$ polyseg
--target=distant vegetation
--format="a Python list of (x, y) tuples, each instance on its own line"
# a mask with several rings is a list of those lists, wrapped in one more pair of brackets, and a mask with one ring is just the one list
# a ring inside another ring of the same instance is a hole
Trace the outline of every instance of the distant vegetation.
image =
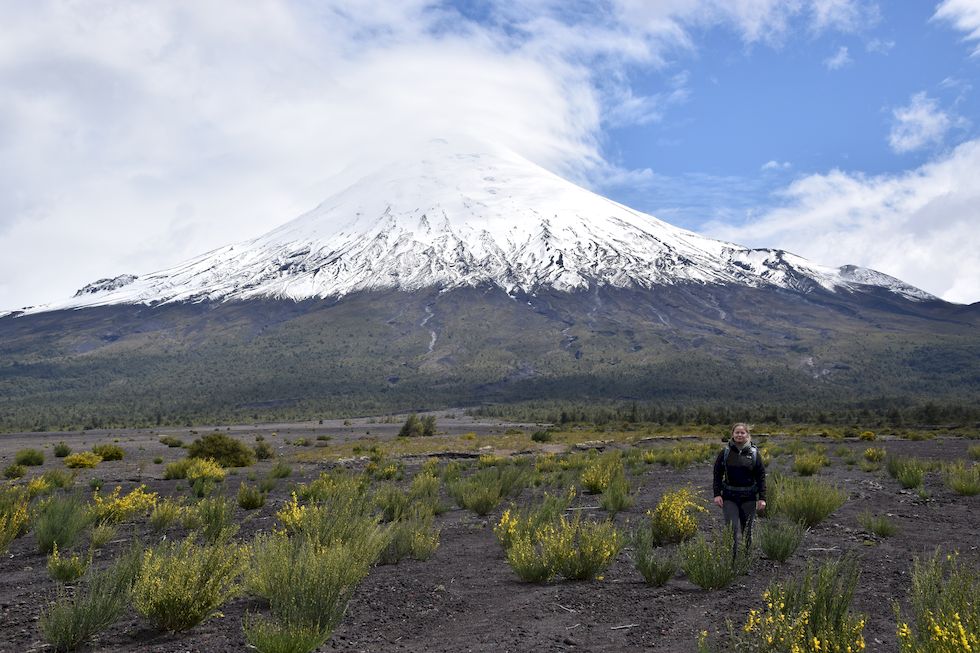
[[(976, 423), (980, 418), (974, 399), (980, 391), (980, 348), (972, 313), (939, 307), (937, 318), (915, 316), (907, 304), (897, 311), (833, 304), (743, 290), (731, 296), (700, 297), (675, 289), (657, 300), (658, 319), (648, 294), (555, 295), (522, 302), (498, 292), (476, 289), (439, 295), (422, 293), (348, 297), (341, 302), (265, 302), (159, 307), (116, 307), (0, 319), (0, 432), (182, 426), (206, 423), (244, 423), (407, 413), (477, 405), (477, 415), (565, 423), (627, 422), (721, 424), (740, 419), (770, 423), (848, 424), (863, 427)], [(428, 306), (435, 316), (420, 330)], [(430, 352), (430, 329), (438, 335)]]

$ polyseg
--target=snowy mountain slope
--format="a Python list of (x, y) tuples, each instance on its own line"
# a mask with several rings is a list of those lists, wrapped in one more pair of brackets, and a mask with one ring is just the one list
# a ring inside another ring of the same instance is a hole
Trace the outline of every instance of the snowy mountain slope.
[(394, 163), (333, 194), (317, 208), (259, 238), (221, 248), (166, 270), (142, 276), (125, 275), (92, 283), (65, 302), (27, 309), (24, 313), (115, 304), (148, 304), (262, 298), (306, 299), (342, 296), (362, 290), (394, 289), (411, 291), (434, 287), (445, 289), (493, 285), (512, 293), (533, 294), (544, 287), (566, 292), (598, 286), (642, 288), (689, 283), (770, 286), (808, 292), (818, 287), (831, 291), (885, 290), (911, 300), (931, 300), (935, 297), (879, 272), (853, 266), (829, 268), (779, 250), (745, 248), (686, 231), (585, 190), (512, 153), (491, 148), (463, 154), (436, 140), (411, 160)]

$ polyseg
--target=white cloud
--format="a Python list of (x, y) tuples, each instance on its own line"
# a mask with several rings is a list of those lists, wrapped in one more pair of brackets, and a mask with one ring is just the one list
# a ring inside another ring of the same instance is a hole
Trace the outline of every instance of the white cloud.
[(761, 171), (784, 170), (791, 168), (791, 163), (785, 161), (781, 162), (774, 160), (770, 160), (761, 166)]
[[(950, 22), (957, 29), (966, 33), (965, 40), (970, 41), (980, 41), (980, 3), (976, 0), (944, 0), (937, 7), (933, 18)], [(980, 56), (980, 42), (973, 49), (972, 56)]]
[(890, 147), (897, 153), (903, 153), (913, 151), (929, 145), (941, 143), (954, 121), (948, 114), (940, 109), (935, 99), (929, 98), (925, 92), (913, 94), (908, 105), (893, 110), (893, 122), (888, 139)]
[(980, 299), (980, 232), (977, 228), (980, 187), (974, 181), (980, 174), (980, 139), (962, 144), (947, 156), (905, 174), (868, 177), (837, 171), (800, 178), (783, 192), (784, 204), (738, 227), (715, 222), (704, 227), (713, 236), (757, 247), (780, 247), (820, 263), (831, 265), (857, 264), (891, 274), (949, 301), (968, 303)]
[(0, 297), (0, 309), (59, 299), (97, 277), (160, 269), (211, 248), (260, 234), (322, 201), (326, 181), (360, 160), (380, 161), (412, 149), (417, 141), (435, 136), (497, 141), (556, 171), (580, 179), (607, 166), (600, 151), (604, 127), (655, 121), (688, 99), (685, 79), (667, 80), (661, 92), (641, 95), (631, 90), (627, 69), (636, 63), (655, 70), (666, 65), (672, 53), (696, 51), (694, 35), (721, 26), (748, 43), (780, 43), (791, 30), (851, 29), (861, 3), (844, 0), (663, 0), (619, 0), (593, 4), (542, 0), (490, 3), (480, 9), (489, 15), (476, 22), (435, 0), (387, 0), (372, 2), (279, 0), (133, 3), (122, 0), (0, 2)]
[(896, 44), (894, 40), (885, 40), (876, 38), (869, 41), (866, 45), (866, 51), (886, 55), (894, 48)]
[(841, 46), (834, 55), (824, 60), (824, 65), (830, 70), (837, 70), (853, 62), (849, 55), (848, 47), (844, 46)]

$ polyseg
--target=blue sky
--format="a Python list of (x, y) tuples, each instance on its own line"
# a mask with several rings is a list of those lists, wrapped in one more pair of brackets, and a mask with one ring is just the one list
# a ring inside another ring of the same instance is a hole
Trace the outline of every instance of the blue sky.
[[(621, 166), (631, 169), (648, 167), (667, 178), (649, 192), (614, 188), (613, 193), (629, 203), (697, 230), (713, 212), (721, 220), (745, 220), (747, 211), (761, 210), (775, 200), (770, 196), (801, 175), (837, 169), (855, 174), (894, 174), (921, 166), (954, 145), (976, 137), (978, 127), (970, 117), (980, 116), (980, 94), (973, 88), (980, 66), (969, 45), (946, 21), (934, 20), (936, 6), (925, 1), (880, 4), (854, 26), (818, 32), (802, 27), (774, 42), (745, 43), (743, 36), (724, 25), (698, 31), (699, 48), (675, 51), (664, 69), (647, 71), (637, 66), (631, 86), (637, 94), (655, 94), (683, 79), (684, 97), (664, 110), (663, 116), (650, 122), (607, 129), (607, 151)], [(907, 149), (892, 147), (888, 138), (897, 125), (894, 110), (911, 105), (920, 93), (933, 112), (948, 115), (949, 125), (941, 136)], [(709, 193), (706, 200), (697, 201), (698, 190), (711, 185), (714, 177), (724, 201)], [(681, 197), (671, 196), (678, 183), (692, 189)]]
[(750, 246), (785, 248), (821, 264), (865, 264), (957, 303), (980, 301), (980, 0), (893, 2), (857, 0), (664, 0), (437, 2), (425, 0), (278, 0), (134, 3), (115, 0), (0, 3), (0, 310), (58, 300), (97, 278), (158, 270), (232, 241), (258, 236), (316, 205), (332, 188), (330, 181), (356, 161), (384, 161), (411, 152), (420, 138), (481, 139), (504, 145), (602, 194), (687, 228)]

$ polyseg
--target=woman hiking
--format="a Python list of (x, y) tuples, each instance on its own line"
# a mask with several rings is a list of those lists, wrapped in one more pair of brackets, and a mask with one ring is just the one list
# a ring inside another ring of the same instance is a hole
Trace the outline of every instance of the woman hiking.
[(765, 510), (766, 480), (765, 468), (757, 448), (752, 444), (748, 425), (744, 423), (737, 423), (732, 426), (730, 439), (726, 447), (719, 453), (714, 465), (713, 482), (714, 504), (722, 508), (726, 526), (731, 526), (733, 534), (733, 562), (737, 555), (740, 539), (744, 538), (747, 550), (751, 545), (751, 536), (752, 524), (757, 511)]

